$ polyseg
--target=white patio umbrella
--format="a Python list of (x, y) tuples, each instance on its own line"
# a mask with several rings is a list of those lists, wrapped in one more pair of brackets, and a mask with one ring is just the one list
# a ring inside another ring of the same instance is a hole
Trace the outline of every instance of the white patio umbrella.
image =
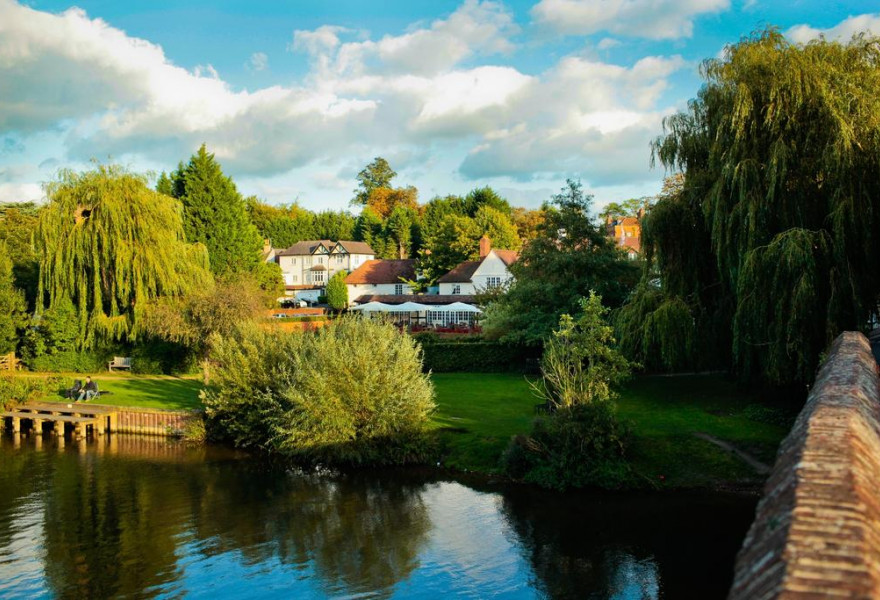
[(480, 309), (472, 305), (461, 302), (455, 302), (448, 305), (440, 305), (431, 307), (431, 310), (441, 311), (456, 312), (483, 313)]
[(388, 305), (387, 312), (419, 312), (424, 311), (429, 309), (430, 307), (425, 305), (414, 302), (409, 301), (403, 303), (399, 305)]
[(386, 312), (392, 306), (387, 304), (379, 302), (372, 301), (362, 305), (354, 306), (350, 307), (349, 310), (355, 310), (371, 312)]

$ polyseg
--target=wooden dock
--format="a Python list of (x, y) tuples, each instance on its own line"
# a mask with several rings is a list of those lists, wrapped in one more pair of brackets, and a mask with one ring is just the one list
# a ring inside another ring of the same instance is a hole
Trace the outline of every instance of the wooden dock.
[(23, 424), (29, 424), (29, 430), (38, 433), (43, 433), (45, 423), (51, 423), (53, 433), (64, 437), (67, 429), (76, 437), (85, 437), (90, 433), (94, 436), (116, 431), (118, 419), (116, 411), (105, 407), (90, 406), (86, 403), (35, 403), (18, 406), (9, 411), (0, 412), (0, 419), (5, 427), (8, 420), (13, 433), (21, 433)]

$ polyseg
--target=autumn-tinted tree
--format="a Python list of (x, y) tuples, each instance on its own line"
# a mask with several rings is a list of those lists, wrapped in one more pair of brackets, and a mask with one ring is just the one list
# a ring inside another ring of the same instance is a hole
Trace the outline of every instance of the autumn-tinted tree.
[(357, 178), (359, 185), (355, 192), (355, 196), (351, 202), (354, 205), (365, 206), (374, 190), (381, 188), (390, 188), (392, 179), (398, 174), (390, 167), (388, 162), (382, 157), (377, 157), (358, 174)]
[(204, 243), (208, 250), (212, 272), (219, 275), (252, 271), (258, 266), (263, 240), (250, 220), (244, 201), (230, 178), (224, 175), (213, 154), (208, 152), (203, 144), (184, 167), (171, 176), (173, 196), (180, 200), (183, 206), (184, 227), (187, 241)]
[(139, 322), (148, 301), (161, 296), (178, 296), (210, 284), (212, 279), (204, 246), (186, 242), (179, 206), (173, 199), (149, 189), (146, 177), (128, 172), (120, 167), (99, 165), (95, 170), (79, 173), (68, 171), (61, 172), (58, 179), (47, 186), (48, 203), (40, 214), (38, 240), (41, 249), (39, 298), (47, 301), (47, 309), (68, 301), (75, 307), (79, 333), (78, 347), (91, 347), (103, 339), (136, 339), (140, 333)]
[(545, 216), (537, 237), (524, 247), (519, 259), (510, 268), (516, 279), (511, 288), (487, 307), (483, 326), (487, 335), (516, 343), (541, 344), (558, 323), (560, 315), (576, 313), (580, 308), (580, 301), (593, 290), (601, 296), (609, 307), (618, 307), (626, 298), (638, 278), (638, 270), (616, 247), (590, 215), (591, 196), (584, 194), (580, 182), (570, 181), (544, 208)]
[[(659, 202), (649, 220), (653, 260), (660, 270), (661, 307), (673, 302), (688, 308), (665, 327), (683, 328), (687, 317), (701, 325), (705, 314), (713, 327), (696, 332), (701, 339), (725, 329), (734, 368), (746, 379), (802, 389), (812, 378), (821, 353), (840, 330), (863, 328), (876, 309), (880, 283), (880, 216), (876, 209), (880, 188), (880, 46), (878, 38), (858, 37), (845, 44), (818, 39), (805, 45), (793, 44), (775, 30), (766, 30), (727, 48), (722, 58), (707, 60), (701, 69), (706, 83), (687, 111), (665, 120), (666, 134), (655, 143), (655, 155), (668, 168), (682, 171), (686, 177), (680, 194), (661, 208)], [(651, 306), (631, 320), (652, 316)], [(718, 290), (707, 297), (703, 290)]]

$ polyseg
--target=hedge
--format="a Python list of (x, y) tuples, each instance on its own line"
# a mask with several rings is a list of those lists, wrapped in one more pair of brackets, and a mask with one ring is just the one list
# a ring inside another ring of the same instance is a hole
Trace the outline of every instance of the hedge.
[(463, 337), (459, 339), (440, 338), (433, 334), (415, 334), (415, 338), (420, 344), (423, 350), (425, 372), (507, 372), (534, 373), (538, 372), (541, 348), (507, 344), (494, 341), (488, 341), (476, 336)]

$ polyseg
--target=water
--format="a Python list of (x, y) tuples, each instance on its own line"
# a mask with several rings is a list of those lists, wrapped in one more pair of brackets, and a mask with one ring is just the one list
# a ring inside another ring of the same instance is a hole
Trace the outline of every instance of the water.
[(301, 473), (220, 448), (195, 448), (162, 440), (115, 436), (95, 442), (70, 442), (59, 448), (54, 438), (0, 438), (0, 598), (486, 598), (594, 598), (598, 599), (723, 598), (730, 583), (733, 560), (754, 512), (755, 498), (713, 494), (553, 494), (525, 487), (459, 482), (422, 470), (371, 471), (338, 475)]

